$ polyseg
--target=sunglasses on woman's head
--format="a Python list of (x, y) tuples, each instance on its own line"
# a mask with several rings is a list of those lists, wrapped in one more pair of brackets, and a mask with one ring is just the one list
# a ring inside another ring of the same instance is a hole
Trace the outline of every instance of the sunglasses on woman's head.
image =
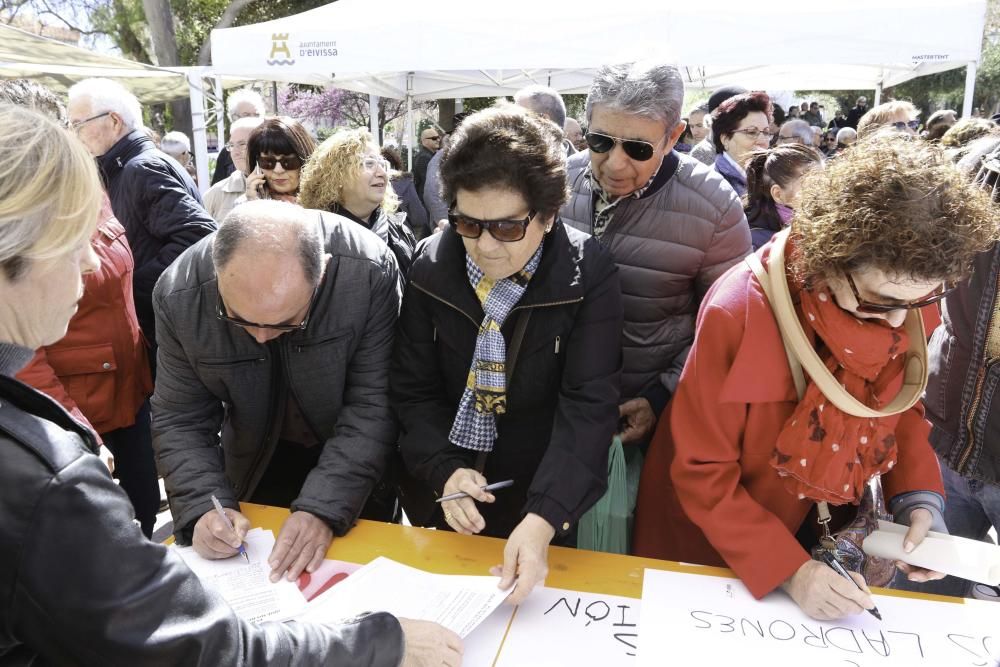
[(584, 136), (588, 146), (592, 152), (600, 154), (609, 152), (616, 144), (620, 144), (628, 157), (634, 160), (642, 162), (647, 161), (653, 157), (655, 150), (655, 146), (648, 142), (640, 140), (628, 140), (596, 132), (589, 132)]
[(483, 229), (487, 229), (493, 238), (502, 242), (514, 242), (522, 240), (525, 236), (527, 226), (537, 213), (535, 210), (530, 210), (526, 218), (521, 219), (480, 220), (451, 210), (448, 215), (449, 222), (458, 234), (466, 238), (477, 239), (481, 236)]
[(280, 162), (284, 170), (291, 171), (300, 169), (303, 163), (302, 159), (295, 155), (277, 157), (261, 155), (257, 159), (257, 163), (260, 168), (264, 170), (271, 170), (275, 168), (276, 164)]
[(851, 274), (846, 274), (847, 281), (857, 302), (856, 310), (861, 313), (872, 314), (883, 314), (899, 310), (909, 310), (923, 307), (940, 301), (956, 288), (955, 284), (943, 284), (940, 290), (926, 297), (907, 303), (886, 304), (867, 301), (861, 297)]

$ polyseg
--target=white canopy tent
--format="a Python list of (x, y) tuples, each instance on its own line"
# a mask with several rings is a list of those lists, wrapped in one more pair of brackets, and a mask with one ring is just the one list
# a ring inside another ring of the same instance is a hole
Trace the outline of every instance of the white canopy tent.
[(596, 68), (606, 63), (653, 59), (680, 64), (688, 85), (710, 89), (730, 83), (763, 90), (824, 89), (864, 89), (876, 91), (924, 75), (969, 65), (964, 112), (971, 113), (972, 91), (985, 21), (986, 0), (845, 0), (814, 7), (799, 0), (775, 0), (766, 4), (734, 0), (715, 0), (708, 6), (685, 0), (624, 0), (614, 3), (579, 3), (574, 0), (506, 0), (502, 3), (461, 2), (457, 0), (383, 0), (376, 9), (367, 0), (342, 0), (280, 20), (211, 32), (214, 73), (267, 80), (325, 85), (399, 99), (416, 100), (508, 95), (530, 83), (548, 85), (564, 93), (586, 93)]
[[(341, 0), (323, 7), (278, 20), (212, 32), (213, 69), (221, 73), (281, 81), (321, 84), (396, 98), (430, 99), (508, 94), (529, 83), (543, 83), (563, 92), (586, 92), (594, 69), (604, 63), (658, 58), (684, 65), (691, 85), (710, 88), (731, 82), (758, 89), (871, 89), (891, 86), (921, 75), (963, 66), (979, 58), (987, 0), (845, 0), (814, 8), (797, 0), (780, 0), (762, 5), (739, 0), (716, 0), (707, 6), (685, 0), (628, 0), (584, 6), (572, 0), (506, 0), (502, 3), (473, 3), (454, 0), (385, 0), (376, 10), (366, 0)], [(406, 34), (406, 47), (396, 46)]]

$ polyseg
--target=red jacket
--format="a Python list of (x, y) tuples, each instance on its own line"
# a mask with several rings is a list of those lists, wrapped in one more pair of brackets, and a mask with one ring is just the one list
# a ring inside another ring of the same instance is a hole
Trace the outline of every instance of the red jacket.
[(100, 224), (91, 242), (100, 262), (99, 270), (86, 276), (84, 282), (85, 291), (77, 312), (70, 322), (66, 336), (56, 343), (39, 349), (30, 364), (17, 375), (19, 379), (59, 401), (75, 418), (88, 425), (98, 434), (133, 425), (138, 409), (153, 390), (145, 340), (139, 330), (132, 293), (133, 258), (122, 225), (114, 218), (106, 198)]
[[(716, 282), (707, 295), (699, 312), (695, 340), (671, 404), (661, 418), (644, 466), (638, 498), (633, 549), (636, 555), (712, 565), (729, 565), (758, 599), (774, 589), (811, 557), (794, 537), (815, 503), (792, 496), (769, 463), (776, 438), (797, 404), (797, 397), (777, 325), (764, 294), (748, 267), (741, 261)], [(921, 403), (901, 415), (885, 418), (894, 422), (899, 452), (896, 467), (882, 479), (887, 499), (912, 490), (944, 492), (939, 467), (928, 441), (929, 427)], [(886, 389), (885, 396), (893, 397), (901, 387), (902, 375)]]

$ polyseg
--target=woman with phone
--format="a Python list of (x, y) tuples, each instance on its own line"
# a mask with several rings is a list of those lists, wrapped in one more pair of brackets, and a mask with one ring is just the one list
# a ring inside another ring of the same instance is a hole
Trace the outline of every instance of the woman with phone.
[(248, 140), (248, 154), (251, 171), (247, 179), (245, 200), (274, 199), (297, 203), (302, 166), (316, 148), (315, 142), (300, 122), (286, 115), (267, 119), (252, 132)]

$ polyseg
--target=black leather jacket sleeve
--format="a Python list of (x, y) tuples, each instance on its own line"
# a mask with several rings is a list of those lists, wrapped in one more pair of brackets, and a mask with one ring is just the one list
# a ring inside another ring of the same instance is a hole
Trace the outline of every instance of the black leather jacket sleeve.
[(296, 623), (271, 623), (254, 626), (240, 620), (219, 597), (206, 591), (180, 558), (163, 546), (146, 541), (132, 520), (127, 497), (112, 481), (96, 456), (81, 455), (56, 473), (43, 486), (31, 518), (31, 525), (21, 550), (9, 608), (5, 613), (12, 635), (24, 645), (32, 647), (46, 663), (60, 665), (140, 666), (179, 665), (189, 666), (280, 665), (291, 667), (310, 665), (382, 665), (395, 667), (401, 662), (403, 639), (399, 622), (387, 613), (376, 613), (336, 626)]

